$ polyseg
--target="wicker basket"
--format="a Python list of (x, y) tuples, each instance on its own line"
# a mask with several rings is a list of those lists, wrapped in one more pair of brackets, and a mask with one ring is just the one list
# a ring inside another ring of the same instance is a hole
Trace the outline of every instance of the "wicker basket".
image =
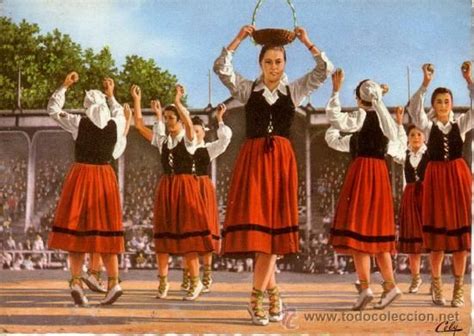
[[(265, 45), (285, 45), (290, 43), (294, 41), (296, 37), (295, 31), (289, 31), (291, 30), (272, 28), (268, 28), (255, 31), (252, 36), (256, 44)], [(286, 0), (292, 11), (293, 17), (294, 27), (297, 27), (296, 13), (293, 5), (290, 0)], [(254, 10), (252, 20), (252, 24), (255, 25), (256, 15), (257, 12), (264, 0), (259, 0)]]
[(264, 45), (285, 45), (293, 42), (296, 37), (295, 32), (283, 29), (268, 28), (266, 29), (262, 29), (255, 31), (252, 37), (257, 44)]

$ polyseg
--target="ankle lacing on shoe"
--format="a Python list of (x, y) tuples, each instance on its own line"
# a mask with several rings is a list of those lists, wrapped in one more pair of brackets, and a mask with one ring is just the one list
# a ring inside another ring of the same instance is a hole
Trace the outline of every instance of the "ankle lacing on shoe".
[(441, 277), (432, 277), (431, 284), (431, 291), (432, 299), (434, 303), (440, 305), (444, 305), (445, 303), (445, 299), (444, 301), (442, 286)]
[(159, 274), (158, 279), (159, 277), (159, 282), (158, 291), (160, 295), (164, 293), (166, 290), (166, 289), (168, 282), (167, 276), (160, 276)]
[(208, 287), (211, 283), (211, 277), (212, 271), (211, 266), (205, 266), (204, 269), (202, 282), (205, 287)]
[(394, 285), (394, 281), (388, 280), (384, 281), (383, 280), (382, 285), (383, 291), (381, 295), (381, 299), (385, 298), (385, 297), (387, 294), (394, 286), (390, 286), (393, 285)]
[(188, 291), (186, 295), (188, 297), (192, 297), (194, 296), (194, 292), (199, 283), (200, 279), (199, 275), (194, 277), (190, 276), (190, 285)]
[(277, 315), (281, 314), (282, 309), (281, 304), (281, 299), (278, 287), (275, 287), (271, 289), (266, 290), (269, 296), (269, 311), (270, 315)]
[(82, 288), (82, 277), (80, 276), (72, 276), (70, 280), (69, 281), (69, 286), (71, 287), (74, 283), (78, 283), (81, 288)]
[(455, 279), (453, 291), (452, 306), (457, 307), (463, 306), (464, 304), (464, 299), (463, 280), (463, 276), (455, 276)]
[(190, 284), (190, 275), (188, 270), (187, 269), (183, 269), (182, 280), (181, 288), (188, 290), (187, 289), (189, 288)]
[(266, 317), (265, 312), (263, 308), (264, 292), (260, 290), (254, 288), (252, 291), (250, 301), (250, 305), (254, 315), (258, 317), (263, 319)]

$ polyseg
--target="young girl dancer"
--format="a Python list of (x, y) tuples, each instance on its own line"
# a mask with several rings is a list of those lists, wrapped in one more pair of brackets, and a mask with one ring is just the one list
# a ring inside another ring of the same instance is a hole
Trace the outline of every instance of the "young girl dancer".
[[(245, 104), (247, 138), (240, 151), (234, 169), (228, 197), (228, 202), (223, 234), (223, 254), (255, 254), (255, 262), (253, 288), (248, 309), (254, 324), (266, 325), (271, 321), (279, 321), (283, 318), (281, 301), (274, 277), (276, 256), (298, 252), (299, 241), (298, 234), (297, 189), (298, 185), (295, 155), (289, 140), (290, 129), (296, 108), (311, 91), (321, 86), (332, 69), (332, 65), (312, 42), (303, 28), (295, 28), (298, 39), (306, 46), (317, 62), (316, 68), (295, 82), (289, 83), (284, 72), (286, 61), (285, 49), (281, 46), (263, 46), (258, 59), (262, 74), (256, 81), (246, 79), (234, 71), (232, 63), (233, 54), (244, 39), (253, 34), (255, 27), (248, 25), (241, 28), (240, 32), (215, 61), (214, 70), (234, 98)], [(263, 299), (266, 290), (270, 297), (269, 318), (263, 308)]]
[[(426, 64), (422, 67), (423, 73), (423, 82), (419, 90), (412, 96), (409, 106), (409, 112), (416, 126), (424, 132), (428, 142), (427, 146), (429, 158), (425, 174), (422, 211), (423, 231), (423, 239), (425, 246), (430, 252), (432, 275), (431, 285), (432, 289), (431, 293), (434, 304), (439, 305), (446, 305), (442, 289), (441, 268), (445, 252), (452, 253), (454, 282), (454, 287), (451, 305), (455, 307), (462, 307), (464, 303), (463, 281), (465, 271), (467, 254), (471, 245), (471, 188), (472, 178), (470, 170), (462, 156), (462, 152), (465, 135), (472, 127), (471, 121), (472, 115), (471, 110), (455, 119), (452, 111), (453, 101), (453, 95), (449, 89), (441, 87), (436, 88), (431, 97), (432, 109), (427, 115), (424, 110), (424, 99), (427, 89), (433, 78), (433, 72), (430, 65)], [(462, 73), (468, 85), (472, 98), (474, 91), (471, 75), (471, 66), (469, 62), (467, 67), (463, 69)]]
[(423, 180), (428, 160), (427, 148), (423, 132), (414, 125), (408, 126), (408, 149), (395, 157), (395, 161), (404, 165), (404, 175), (406, 183), (402, 197), (399, 213), (399, 233), (397, 251), (400, 253), (406, 253), (409, 257), (409, 264), (412, 277), (411, 283), (408, 290), (409, 293), (417, 293), (422, 282), (420, 271), (421, 254), (423, 251), (422, 217)]
[(66, 78), (63, 84), (50, 98), (47, 110), (51, 117), (65, 130), (70, 132), (75, 142), (75, 162), (71, 167), (64, 184), (49, 238), (49, 247), (69, 251), (72, 278), (70, 282), (71, 294), (76, 305), (84, 305), (89, 303), (82, 289), (81, 272), (85, 253), (101, 253), (108, 275), (108, 292), (100, 304), (111, 304), (123, 294), (119, 283), (117, 254), (124, 252), (124, 238), (121, 208), (116, 175), (110, 163), (122, 154), (126, 145), (127, 121), (122, 108), (114, 98), (114, 81), (109, 78), (104, 79), (104, 93), (95, 90), (87, 91), (84, 101), (86, 117), (70, 114), (62, 110), (65, 100), (65, 94), (68, 88), (79, 80), (77, 72), (71, 72)]
[(375, 254), (384, 282), (384, 292), (380, 301), (374, 307), (378, 309), (383, 309), (402, 294), (394, 282), (392, 266), (391, 253), (395, 251), (395, 230), (391, 189), (388, 171), (384, 158), (389, 140), (396, 143), (398, 137), (397, 126), (391, 117), (382, 100), (382, 88), (376, 83), (370, 80), (361, 81), (356, 89), (356, 98), (359, 110), (349, 113), (342, 113), (339, 98), (339, 93), (344, 77), (343, 70), (333, 73), (333, 93), (326, 107), (326, 112), (331, 125), (343, 132), (355, 132), (353, 136), (353, 149), (355, 158), (350, 165), (340, 194), (330, 238), (330, 242), (338, 252), (349, 254), (353, 256), (362, 291), (352, 309), (357, 310), (364, 309), (374, 296), (369, 286), (370, 276), (370, 256)]
[[(158, 117), (152, 131), (144, 126), (141, 111), (141, 94), (139, 86), (133, 85), (131, 91), (134, 102), (135, 124), (140, 133), (155, 146), (159, 149), (164, 172), (159, 181), (155, 192), (154, 226), (155, 249), (159, 270), (159, 277), (160, 281), (157, 298), (165, 298), (169, 289), (168, 274), (168, 264), (169, 254), (175, 254), (184, 255), (185, 261), (190, 273), (191, 281), (187, 294), (182, 299), (187, 300), (195, 300), (204, 288), (199, 276), (199, 262), (198, 253), (207, 253), (213, 251), (212, 239), (208, 219), (207, 210), (199, 189), (193, 157), (196, 145), (196, 139), (189, 113), (182, 104), (181, 100), (184, 95), (184, 89), (181, 85), (176, 86), (175, 105), (168, 105), (162, 114), (158, 101), (152, 101), (152, 108)], [(165, 124), (169, 134), (165, 135)]]
[[(223, 123), (223, 116), (227, 107), (223, 104), (219, 104), (217, 108), (216, 117), (218, 123), (217, 140), (213, 142), (207, 143), (204, 140), (206, 133), (206, 128), (202, 119), (196, 116), (192, 118), (193, 125), (197, 140), (196, 150), (194, 154), (194, 161), (200, 190), (208, 210), (209, 224), (211, 230), (214, 253), (220, 253), (221, 238), (215, 189), (209, 176), (209, 168), (211, 162), (225, 151), (231, 140), (232, 132), (230, 128)], [(202, 282), (204, 287), (202, 291), (204, 293), (210, 292), (210, 288), (213, 282), (212, 275), (212, 253), (207, 253), (203, 255), (203, 269), (204, 267)], [(183, 282), (180, 288), (188, 290), (189, 285), (189, 273), (187, 267), (183, 267)]]

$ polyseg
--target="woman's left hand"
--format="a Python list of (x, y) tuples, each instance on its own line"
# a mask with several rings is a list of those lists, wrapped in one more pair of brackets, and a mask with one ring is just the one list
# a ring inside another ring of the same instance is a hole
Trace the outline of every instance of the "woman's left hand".
[(295, 33), (297, 38), (304, 44), (306, 45), (311, 44), (309, 40), (309, 38), (306, 29), (302, 27), (296, 27), (294, 30)]
[(471, 72), (472, 66), (470, 61), (467, 61), (463, 63), (461, 69), (463, 78), (465, 79), (468, 85), (470, 85), (474, 82), (472, 80), (472, 76)]

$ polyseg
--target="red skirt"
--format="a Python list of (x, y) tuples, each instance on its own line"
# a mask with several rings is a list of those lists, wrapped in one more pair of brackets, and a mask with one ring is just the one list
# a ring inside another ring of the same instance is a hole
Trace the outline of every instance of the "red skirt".
[(372, 254), (384, 252), (395, 253), (395, 231), (393, 205), (390, 181), (385, 160), (363, 157), (359, 157), (351, 162), (340, 194), (330, 238), (330, 242), (337, 252), (352, 254), (353, 251)]
[(213, 250), (216, 254), (220, 253), (221, 243), (220, 231), (220, 227), (218, 218), (218, 214), (216, 194), (214, 186), (211, 180), (208, 176), (199, 176), (198, 178), (199, 188), (205, 204), (207, 209), (209, 225), (212, 237)]
[(472, 178), (471, 173), (464, 159), (460, 158), (452, 161), (444, 162), (435, 161), (429, 162), (425, 173), (423, 203), (423, 238), (425, 246), (428, 250), (450, 252), (470, 250), (471, 246), (471, 225), (472, 217), (471, 213), (472, 183)]
[(257, 252), (282, 255), (299, 252), (298, 225), (298, 203), (297, 196), (298, 184), (296, 159), (290, 142), (287, 138), (274, 136), (274, 149), (265, 153), (265, 138), (247, 139), (240, 150), (233, 173), (228, 199), (223, 234), (223, 254), (244, 254)]
[(48, 243), (49, 249), (60, 249), (72, 252), (124, 253), (124, 236), (119, 192), (116, 175), (111, 165), (101, 165), (74, 163), (71, 167), (66, 178), (56, 212)]
[(212, 238), (208, 220), (207, 209), (199, 189), (198, 180), (194, 175), (186, 174), (178, 174), (174, 175), (162, 175), (158, 183), (155, 194), (154, 219), (154, 231), (155, 251), (158, 253), (183, 254), (195, 252), (199, 253), (212, 252), (213, 250)]
[(424, 252), (423, 245), (422, 220), (422, 209), (423, 187), (422, 182), (417, 183), (411, 183), (407, 184), (404, 190), (401, 202), (399, 214), (399, 236), (397, 250), (401, 253), (419, 254)]

